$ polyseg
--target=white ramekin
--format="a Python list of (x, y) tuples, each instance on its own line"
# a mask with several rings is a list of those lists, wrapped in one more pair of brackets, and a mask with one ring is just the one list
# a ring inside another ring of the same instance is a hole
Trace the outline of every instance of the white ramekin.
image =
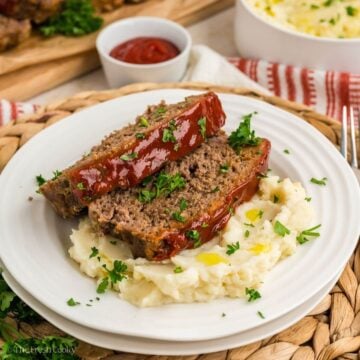
[[(97, 38), (96, 45), (105, 74), (110, 87), (118, 87), (127, 84), (137, 82), (167, 82), (178, 81), (185, 73), (189, 57), (192, 42), (191, 37), (187, 30), (183, 27), (172, 21), (155, 17), (133, 17), (115, 22), (103, 29)], [(134, 64), (128, 63), (112, 58), (109, 54), (112, 49), (117, 45), (126, 41), (141, 36), (165, 38), (173, 43), (179, 48), (180, 54), (174, 58), (164, 62), (153, 64)]]
[(237, 48), (241, 56), (248, 58), (262, 59), (291, 65), (308, 67), (308, 68), (351, 72), (356, 73), (360, 73), (360, 39), (339, 39), (321, 38), (286, 29), (277, 24), (268, 22), (255, 12), (245, 0), (237, 0), (236, 4), (235, 27), (235, 40)]

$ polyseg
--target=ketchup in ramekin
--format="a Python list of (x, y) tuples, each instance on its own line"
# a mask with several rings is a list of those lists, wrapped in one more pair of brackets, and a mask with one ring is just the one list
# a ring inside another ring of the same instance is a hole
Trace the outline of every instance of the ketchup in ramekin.
[(129, 63), (138, 64), (153, 64), (163, 62), (171, 59), (177, 56), (181, 51), (171, 42), (163, 38), (153, 37), (138, 37), (122, 43), (114, 47), (110, 52), (110, 56), (118, 60)]

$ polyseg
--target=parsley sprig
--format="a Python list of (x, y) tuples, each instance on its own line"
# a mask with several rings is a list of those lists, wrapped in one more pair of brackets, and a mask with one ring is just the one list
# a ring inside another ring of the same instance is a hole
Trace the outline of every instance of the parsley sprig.
[(248, 298), (248, 302), (251, 302), (256, 300), (260, 298), (261, 298), (261, 294), (256, 289), (250, 288), (246, 288), (245, 291), (245, 293)]
[(229, 145), (237, 152), (239, 152), (240, 148), (244, 146), (257, 146), (260, 142), (260, 138), (255, 136), (255, 131), (251, 129), (251, 120), (253, 116), (257, 113), (255, 112), (246, 115), (242, 117), (242, 121), (237, 129), (231, 133), (228, 139)]
[(203, 138), (205, 139), (206, 137), (206, 117), (203, 117), (198, 120), (198, 124), (200, 128), (200, 132)]
[(188, 207), (187, 202), (183, 197), (180, 201), (179, 207), (179, 211), (175, 211), (174, 214), (173, 212), (171, 218), (179, 222), (185, 222), (185, 217), (180, 214)]
[(234, 243), (227, 245), (227, 249), (226, 253), (227, 255), (231, 255), (233, 254), (240, 249), (240, 245), (239, 242), (235, 242), (237, 243)]
[(299, 244), (301, 245), (309, 241), (308, 237), (310, 237), (315, 238), (320, 236), (320, 234), (319, 232), (315, 232), (315, 230), (319, 229), (321, 226), (321, 224), (318, 225), (313, 227), (309, 229), (307, 229), (303, 231), (298, 235), (296, 239)]
[(103, 23), (103, 19), (94, 15), (95, 11), (90, 0), (65, 0), (62, 11), (44, 23), (39, 29), (44, 36), (49, 37), (57, 34), (61, 34), (67, 36), (81, 36), (95, 31), (99, 29)]
[(177, 140), (173, 132), (177, 130), (177, 127), (174, 119), (169, 122), (169, 126), (163, 130), (163, 133), (162, 140), (164, 143), (169, 142), (175, 143)]
[(283, 225), (280, 221), (276, 221), (273, 228), (274, 228), (274, 232), (278, 235), (282, 237), (284, 237), (286, 235), (290, 234), (290, 230)]
[(115, 260), (113, 264), (113, 268), (111, 270), (107, 268), (106, 264), (103, 265), (103, 267), (106, 271), (108, 274), (108, 276), (104, 277), (97, 287), (97, 293), (104, 293), (108, 288), (110, 284), (112, 289), (116, 283), (117, 283), (127, 278), (127, 265), (120, 260)]

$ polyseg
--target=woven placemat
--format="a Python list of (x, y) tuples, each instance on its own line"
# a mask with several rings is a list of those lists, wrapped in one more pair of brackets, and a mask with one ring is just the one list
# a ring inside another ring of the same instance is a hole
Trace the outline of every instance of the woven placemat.
[[(249, 345), (226, 351), (205, 355), (198, 355), (182, 357), (152, 356), (120, 353), (98, 348), (81, 342), (76, 352), (84, 359), (130, 360), (147, 359), (158, 360), (167, 359), (236, 360), (309, 360), (313, 359), (322, 360), (342, 359), (353, 360), (360, 360), (360, 244), (357, 248), (347, 265), (336, 286), (310, 314), (291, 327), (274, 336)], [(325, 135), (335, 146), (339, 146), (340, 130), (340, 124), (328, 117), (317, 113), (308, 107), (275, 97), (263, 95), (252, 90), (241, 88), (231, 88), (200, 83), (188, 83), (157, 84), (149, 83), (133, 84), (119, 89), (99, 92), (89, 92), (81, 93), (70, 98), (40, 108), (36, 114), (22, 118), (5, 126), (0, 129), (0, 171), (23, 144), (38, 132), (69, 115), (84, 108), (118, 97), (138, 92), (167, 88), (176, 88), (202, 90), (209, 90), (251, 97), (274, 105), (295, 114), (315, 127)], [(64, 334), (45, 321), (37, 325), (31, 325), (23, 323), (14, 324), (25, 334), (33, 336), (59, 335)], [(0, 338), (0, 347), (3, 342)]]

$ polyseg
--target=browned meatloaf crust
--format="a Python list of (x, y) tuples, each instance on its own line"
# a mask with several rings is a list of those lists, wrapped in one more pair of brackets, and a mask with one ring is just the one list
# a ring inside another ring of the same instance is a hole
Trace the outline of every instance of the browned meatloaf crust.
[(225, 122), (225, 116), (219, 99), (216, 94), (210, 92), (201, 95), (188, 97), (182, 102), (171, 105), (161, 104), (154, 106), (150, 106), (144, 114), (138, 117), (135, 123), (113, 133), (102, 141), (100, 145), (94, 147), (88, 155), (66, 170), (58, 177), (45, 183), (40, 190), (52, 204), (59, 215), (65, 218), (69, 218), (78, 214), (93, 200), (117, 188), (125, 189), (134, 186), (146, 177), (156, 172), (169, 161), (177, 160), (195, 149), (209, 137), (215, 135)]
[(96, 10), (100, 12), (109, 12), (114, 10), (122, 6), (124, 2), (124, 0), (92, 0), (92, 2)]
[(31, 25), (29, 20), (20, 21), (13, 19), (0, 15), (0, 51), (6, 50), (19, 44), (28, 38), (30, 34), (31, 30)]
[[(186, 180), (183, 188), (172, 192), (166, 196), (160, 196), (149, 202), (142, 202), (141, 195), (144, 189), (151, 190), (154, 184), (150, 183), (144, 187), (140, 185), (136, 187), (125, 191), (119, 190), (106, 195), (91, 203), (89, 207), (89, 216), (95, 229), (100, 232), (110, 234), (127, 242), (131, 245), (135, 257), (144, 257), (150, 260), (162, 260), (175, 255), (181, 250), (196, 247), (209, 240), (226, 224), (230, 217), (233, 207), (251, 198), (257, 190), (259, 179), (258, 175), (266, 170), (271, 145), (268, 140), (262, 139), (258, 146), (242, 148), (238, 155), (227, 143), (227, 137), (222, 131), (221, 134), (210, 139), (195, 151), (184, 158), (167, 164), (162, 173), (174, 175), (179, 174)], [(181, 203), (185, 201), (188, 207), (181, 212)]]
[(27, 19), (31, 20), (37, 23), (43, 22), (60, 11), (62, 3), (65, 1), (63, 0), (0, 0), (0, 13), (13, 18), (22, 20)]

